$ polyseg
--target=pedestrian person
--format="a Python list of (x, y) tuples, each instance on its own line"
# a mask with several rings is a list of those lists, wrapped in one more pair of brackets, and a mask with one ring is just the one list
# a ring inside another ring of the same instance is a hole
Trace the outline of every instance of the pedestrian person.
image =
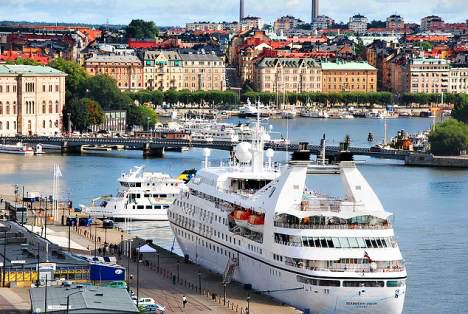
[(183, 308), (185, 308), (188, 301), (187, 300), (186, 296), (184, 294), (182, 298)]

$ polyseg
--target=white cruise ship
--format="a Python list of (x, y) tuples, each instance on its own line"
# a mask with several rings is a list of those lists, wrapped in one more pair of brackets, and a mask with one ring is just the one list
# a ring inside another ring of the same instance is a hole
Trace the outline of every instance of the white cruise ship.
[(112, 218), (118, 220), (137, 220), (160, 221), (167, 220), (167, 210), (181, 190), (184, 186), (184, 181), (173, 178), (166, 174), (160, 173), (144, 172), (142, 167), (135, 167), (128, 172), (122, 174), (118, 180), (119, 184), (118, 194), (114, 197), (110, 196), (105, 196), (94, 199), (91, 206), (81, 206), (86, 213), (99, 218)]
[(229, 283), (232, 279), (245, 284), (306, 312), (315, 313), (402, 313), (406, 290), (405, 283), (407, 276), (403, 259), (395, 239), (391, 221), (391, 214), (385, 211), (376, 194), (352, 162), (341, 163), (339, 170), (346, 194), (342, 200), (316, 194), (306, 187), (309, 151), (294, 152), (291, 163), (280, 168), (274, 168), (272, 164), (273, 150), (267, 150), (268, 161), (264, 163), (263, 143), (257, 142), (253, 145), (240, 142), (235, 151), (237, 161), (211, 168), (208, 161), (209, 152), (206, 148), (204, 166), (188, 184), (188, 189), (180, 194), (168, 211), (169, 221), (179, 244), (186, 257), (194, 262), (224, 275), (224, 282)]

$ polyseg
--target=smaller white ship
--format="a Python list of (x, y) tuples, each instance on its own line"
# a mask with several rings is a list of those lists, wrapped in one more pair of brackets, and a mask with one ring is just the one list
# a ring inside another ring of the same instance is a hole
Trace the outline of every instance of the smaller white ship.
[(300, 116), (302, 117), (309, 118), (320, 118), (324, 119), (328, 118), (328, 114), (326, 111), (322, 110), (313, 109), (311, 110), (304, 110), (300, 112)]
[(32, 155), (34, 154), (34, 150), (28, 145), (18, 142), (16, 145), (0, 144), (0, 153), (12, 154), (27, 155)]
[(166, 174), (155, 172), (144, 172), (143, 166), (139, 167), (135, 167), (128, 172), (122, 174), (118, 180), (119, 184), (118, 194), (114, 197), (110, 196), (105, 196), (94, 199), (91, 206), (81, 206), (84, 212), (92, 216), (102, 218), (112, 218), (116, 220), (133, 220), (156, 221), (163, 221), (168, 219), (167, 214), (167, 210), (181, 190), (184, 186), (184, 181), (174, 178)]
[(285, 110), (281, 112), (281, 117), (284, 119), (293, 119), (297, 117), (297, 112), (293, 109), (288, 109), (290, 110)]

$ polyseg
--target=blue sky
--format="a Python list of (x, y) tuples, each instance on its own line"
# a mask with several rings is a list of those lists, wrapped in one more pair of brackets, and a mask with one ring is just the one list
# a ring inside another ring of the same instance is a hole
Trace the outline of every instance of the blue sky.
[[(223, 21), (230, 21), (238, 18), (238, 6), (239, 0), (0, 0), (0, 20), (18, 20), (60, 22), (74, 22), (104, 24), (108, 18), (110, 24), (127, 24), (133, 18), (141, 18), (147, 20), (153, 20), (159, 25), (183, 25), (187, 22), (200, 20)], [(463, 21), (468, 18), (468, 9), (467, 0), (321, 0), (320, 12), (334, 18), (338, 21), (347, 21), (349, 16), (359, 13), (366, 15), (370, 19), (385, 19), (389, 14), (397, 13), (403, 16), (408, 22), (419, 22), (421, 17), (433, 14), (440, 15), (448, 22)], [(271, 22), (277, 17), (288, 14), (301, 18), (308, 21), (310, 17), (310, 0), (246, 0), (246, 13), (250, 15), (262, 16), (266, 22)]]

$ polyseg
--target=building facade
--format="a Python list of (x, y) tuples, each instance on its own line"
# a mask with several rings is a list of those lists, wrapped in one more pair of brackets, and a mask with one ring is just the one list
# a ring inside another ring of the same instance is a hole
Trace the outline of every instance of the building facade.
[(450, 91), (453, 93), (468, 93), (468, 65), (459, 66), (457, 65), (453, 65), (450, 70)]
[(291, 93), (314, 92), (320, 92), (322, 83), (321, 74), (321, 69), (320, 65), (315, 59), (307, 58), (269, 58), (267, 57), (258, 62), (255, 68), (254, 81), (254, 85), (257, 91), (264, 92)]
[(405, 24), (403, 18), (399, 15), (394, 14), (394, 15), (389, 16), (386, 20), (386, 29), (390, 31), (395, 31), (399, 32), (404, 31), (405, 27)]
[(144, 71), (142, 61), (137, 56), (131, 55), (95, 55), (86, 60), (85, 61), (85, 70), (91, 75), (107, 74), (108, 75), (116, 80), (118, 88), (124, 90), (135, 91), (145, 89), (144, 82)]
[(421, 19), (421, 23), (420, 27), (421, 31), (433, 31), (443, 29), (445, 23), (441, 17), (432, 15), (433, 16), (428, 16)]
[(65, 82), (66, 74), (62, 72), (49, 67), (41, 66), (13, 65), (0, 65), (0, 136), (30, 135), (51, 136), (61, 133), (63, 124), (62, 119), (62, 113), (65, 102)]
[(164, 90), (174, 89), (179, 90), (184, 88), (184, 81), (183, 76), (184, 76), (182, 59), (179, 53), (175, 51), (152, 51), (146, 50), (143, 55), (144, 69), (144, 76), (145, 88), (151, 90)]
[(312, 24), (312, 29), (314, 29), (318, 30), (331, 28), (331, 27), (335, 22), (333, 19), (325, 15), (321, 15), (316, 17)]
[(202, 90), (206, 91), (211, 90), (225, 90), (226, 86), (225, 80), (225, 64), (223, 59), (213, 54), (180, 54), (183, 69), (183, 73), (181, 85), (181, 89), (186, 89), (192, 91)]
[(368, 18), (362, 15), (358, 14), (353, 16), (349, 19), (348, 28), (355, 33), (360, 34), (366, 33), (367, 32)]
[(450, 64), (448, 60), (441, 59), (413, 58), (405, 65), (403, 69), (406, 80), (402, 84), (409, 93), (447, 93), (450, 89)]
[(243, 18), (240, 25), (241, 31), (245, 31), (253, 29), (262, 30), (264, 26), (264, 20), (260, 17), (248, 16), (244, 18)]
[(311, 22), (312, 24), (319, 15), (319, 0), (312, 0), (311, 5)]
[(279, 34), (286, 33), (291, 30), (295, 29), (300, 25), (305, 23), (303, 21), (292, 16), (283, 16), (275, 21), (273, 27), (274, 32), (279, 35)]
[(365, 62), (338, 62), (334, 63), (330, 62), (321, 62), (322, 76), (322, 92), (328, 93), (333, 92), (377, 92), (377, 69)]

